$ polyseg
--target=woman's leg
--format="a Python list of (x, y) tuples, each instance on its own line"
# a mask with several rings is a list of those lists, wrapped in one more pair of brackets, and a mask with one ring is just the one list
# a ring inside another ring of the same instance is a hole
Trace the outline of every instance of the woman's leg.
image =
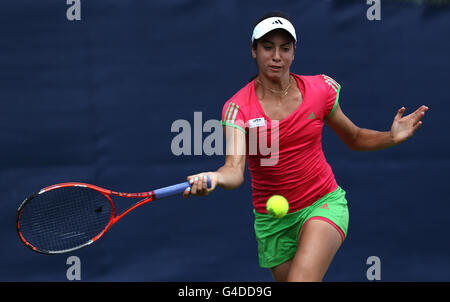
[(292, 264), (292, 259), (275, 267), (271, 268), (271, 270), (274, 281), (279, 282), (286, 282), (290, 270), (291, 262)]
[(334, 226), (325, 221), (312, 218), (302, 228), (299, 235), (298, 248), (294, 258), (290, 261), (289, 268), (289, 272), (287, 276), (287, 281), (292, 281), (296, 282), (303, 281), (322, 281), (323, 278), (331, 262), (342, 243), (342, 239), (341, 235)]

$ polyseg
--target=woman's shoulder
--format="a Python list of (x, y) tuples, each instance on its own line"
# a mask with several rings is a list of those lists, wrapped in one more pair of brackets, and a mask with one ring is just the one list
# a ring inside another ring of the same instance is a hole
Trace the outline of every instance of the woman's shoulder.
[(321, 93), (328, 94), (333, 91), (333, 90), (337, 92), (340, 88), (340, 84), (331, 77), (325, 74), (307, 75), (298, 75), (292, 74), (297, 78), (301, 80), (302, 84), (307, 87), (312, 88), (311, 90), (317, 93)]
[(305, 75), (301, 75), (292, 73), (292, 75), (296, 78), (301, 80), (306, 83), (316, 85), (322, 85), (326, 84), (326, 81), (332, 79), (331, 77), (325, 74)]

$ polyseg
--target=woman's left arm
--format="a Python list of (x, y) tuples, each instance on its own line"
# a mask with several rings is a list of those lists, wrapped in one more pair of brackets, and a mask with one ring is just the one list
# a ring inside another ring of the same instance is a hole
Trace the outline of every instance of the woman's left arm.
[(338, 103), (338, 105), (332, 115), (327, 121), (330, 127), (351, 150), (360, 151), (370, 151), (381, 150), (401, 143), (411, 137), (418, 129), (422, 123), (421, 120), (429, 108), (426, 106), (422, 106), (412, 113), (403, 117), (402, 116), (405, 111), (404, 107), (400, 108), (395, 117), (390, 131), (382, 132), (368, 129), (360, 128), (353, 123), (342, 111)]

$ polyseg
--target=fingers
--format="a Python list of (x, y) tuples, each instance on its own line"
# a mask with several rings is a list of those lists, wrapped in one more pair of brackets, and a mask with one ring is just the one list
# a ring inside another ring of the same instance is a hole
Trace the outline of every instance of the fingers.
[(428, 111), (429, 107), (428, 107), (424, 105), (423, 105), (416, 110), (418, 112), (424, 112)]
[(206, 184), (206, 175), (198, 175), (194, 178), (190, 180), (191, 186), (191, 194), (196, 195), (205, 195), (206, 191), (206, 185), (204, 185), (204, 183)]
[(194, 182), (196, 177), (198, 177), (198, 175), (192, 175), (187, 177), (187, 181), (191, 184), (191, 186), (187, 187), (183, 193), (182, 195), (183, 197), (184, 198), (188, 197), (192, 192), (192, 186), (193, 182)]
[(419, 128), (422, 124), (422, 121), (420, 121), (416, 123), (413, 127), (413, 133), (415, 133)]
[[(419, 121), (424, 117), (426, 110), (427, 112), (429, 108), (427, 106), (423, 105), (414, 112), (414, 126), (418, 128), (422, 123)], [(419, 123), (420, 122), (420, 125), (416, 125)]]
[(208, 187), (207, 176), (207, 174), (198, 174), (196, 175), (188, 176), (188, 182), (192, 185), (186, 189), (183, 193), (183, 197), (186, 197), (190, 195), (195, 195), (204, 196), (209, 194), (210, 190)]
[(423, 105), (412, 113), (406, 116), (402, 117), (405, 111), (405, 106), (399, 109), (395, 118), (393, 127), (396, 129), (397, 133), (403, 133), (403, 137), (410, 137), (419, 129), (423, 122), (421, 121), (425, 114), (429, 109), (427, 106)]
[(427, 106), (423, 105), (417, 109), (413, 114), (417, 115), (421, 115), (425, 114), (426, 110), (427, 112), (429, 108)]
[(186, 188), (182, 195), (183, 198), (185, 198), (189, 196), (191, 189), (191, 187), (187, 187), (189, 188)]
[[(414, 127), (418, 121), (419, 122), (422, 118), (423, 118), (425, 114), (429, 109), (430, 108), (422, 104), (422, 106), (417, 109), (417, 110), (405, 117), (411, 120), (412, 120)], [(395, 118), (396, 121), (399, 121), (406, 110), (405, 107), (403, 107), (399, 109)]]
[(395, 121), (396, 120), (402, 119), (401, 118), (404, 113), (406, 109), (407, 108), (403, 107), (399, 109), (395, 117)]

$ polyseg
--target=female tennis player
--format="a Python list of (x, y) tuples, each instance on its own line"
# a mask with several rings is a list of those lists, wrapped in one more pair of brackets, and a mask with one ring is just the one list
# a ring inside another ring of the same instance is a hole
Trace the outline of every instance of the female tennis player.
[[(345, 192), (337, 183), (331, 168), (324, 156), (321, 141), (322, 130), (325, 122), (351, 150), (362, 151), (380, 150), (399, 144), (412, 136), (422, 124), (421, 120), (429, 107), (422, 106), (413, 113), (403, 117), (405, 107), (400, 108), (394, 118), (390, 131), (383, 132), (359, 128), (341, 110), (338, 100), (341, 86), (332, 78), (323, 74), (308, 76), (293, 74), (290, 70), (296, 50), (297, 36), (289, 17), (282, 13), (269, 13), (256, 23), (252, 36), (251, 53), (256, 62), (258, 70), (257, 76), (225, 103), (222, 114), (226, 140), (226, 157), (224, 165), (214, 172), (205, 172), (189, 176), (192, 187), (184, 192), (182, 196), (195, 195), (207, 195), (218, 186), (227, 189), (235, 189), (243, 183), (246, 160), (251, 175), (252, 195), (255, 218), (254, 226), (258, 247), (259, 262), (261, 267), (270, 268), (275, 281), (321, 281), (334, 257), (347, 235), (349, 217)], [(289, 201), (289, 213), (280, 219), (267, 215), (266, 204), (268, 198), (275, 194), (282, 195)], [(250, 144), (255, 142), (254, 133), (259, 141), (264, 138), (268, 143), (270, 137), (276, 135), (278, 149), (273, 154), (249, 153)], [(277, 159), (271, 164), (260, 164), (269, 157)], [(210, 177), (212, 185), (208, 190), (205, 179), (206, 174)]]

